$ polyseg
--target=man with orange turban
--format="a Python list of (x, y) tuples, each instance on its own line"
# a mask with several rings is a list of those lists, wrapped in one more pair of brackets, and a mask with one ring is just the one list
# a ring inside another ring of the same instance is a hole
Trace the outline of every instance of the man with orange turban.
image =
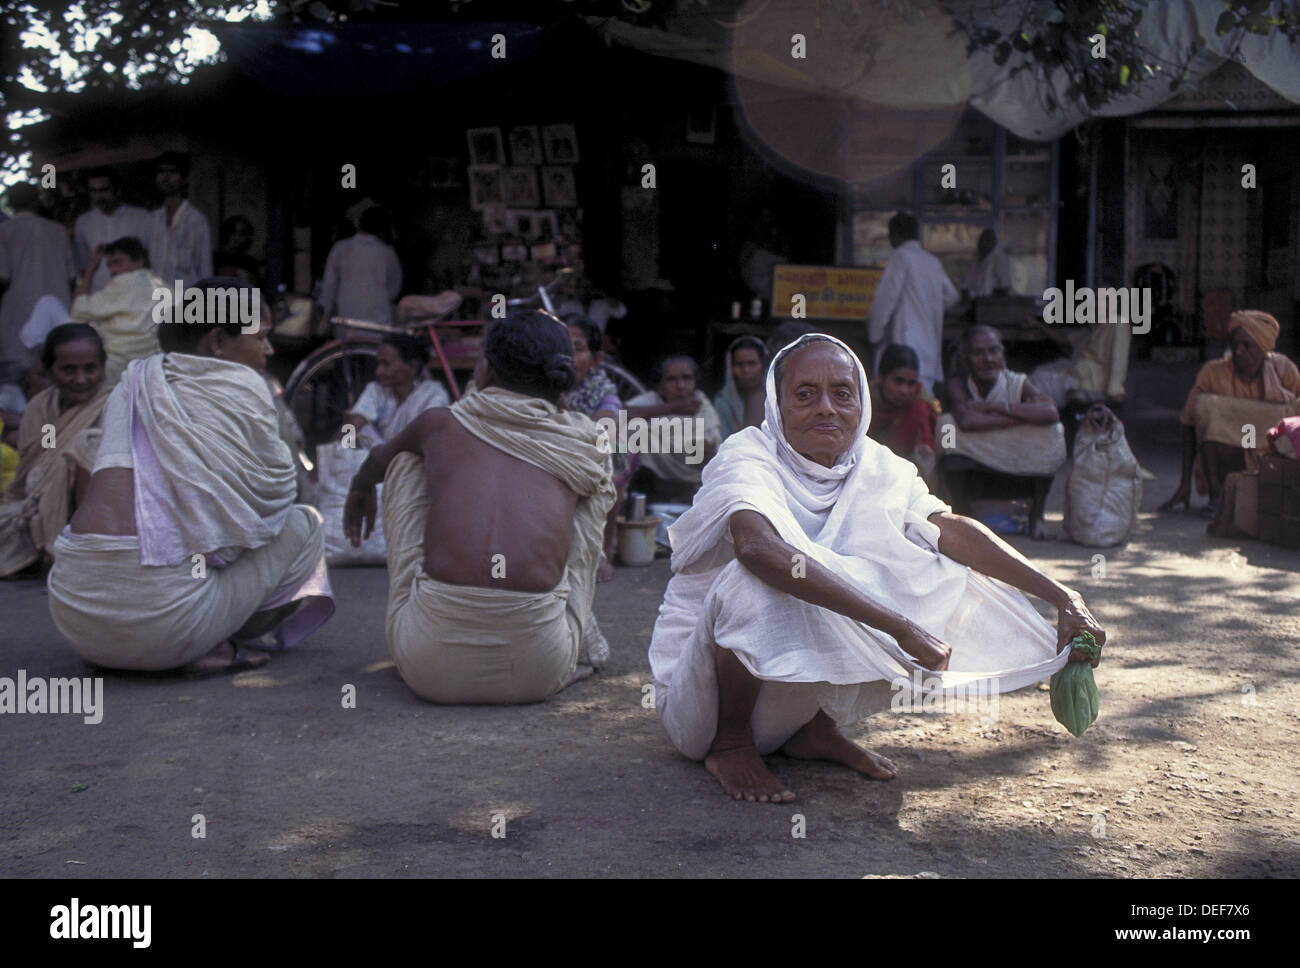
[(1209, 495), (1208, 513), (1216, 513), (1225, 480), (1232, 472), (1258, 472), (1258, 455), (1266, 450), (1265, 433), (1282, 418), (1300, 413), (1300, 371), (1290, 359), (1274, 351), (1281, 326), (1270, 314), (1254, 310), (1235, 311), (1229, 319), (1229, 354), (1203, 364), (1179, 418), (1185, 429), (1182, 474), (1178, 490), (1158, 510), (1173, 510), (1179, 503), (1189, 509), (1191, 476), (1195, 472), (1198, 492)]

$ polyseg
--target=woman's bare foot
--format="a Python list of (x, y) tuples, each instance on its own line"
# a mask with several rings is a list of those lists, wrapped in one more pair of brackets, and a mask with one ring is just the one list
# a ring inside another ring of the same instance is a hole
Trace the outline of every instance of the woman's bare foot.
[(800, 729), (779, 751), (793, 758), (825, 760), (845, 765), (874, 779), (887, 780), (893, 779), (899, 773), (896, 767), (888, 758), (864, 749), (841, 734), (832, 720), (820, 710), (817, 715)]
[(561, 690), (590, 677), (594, 674), (595, 670), (590, 664), (580, 663), (576, 665), (574, 672), (560, 688)]
[(737, 800), (767, 803), (787, 803), (795, 800), (795, 794), (786, 788), (769, 772), (753, 746), (710, 751), (704, 762), (707, 770), (717, 778), (726, 793)]
[(259, 668), (269, 662), (271, 656), (263, 651), (238, 647), (230, 640), (219, 645), (206, 655), (179, 670), (190, 678), (203, 678), (215, 675)]

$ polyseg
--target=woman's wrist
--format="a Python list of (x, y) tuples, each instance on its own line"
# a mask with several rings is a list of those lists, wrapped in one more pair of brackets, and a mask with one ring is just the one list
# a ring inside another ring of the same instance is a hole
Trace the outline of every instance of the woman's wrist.
[(1081, 597), (1076, 591), (1053, 581), (1055, 588), (1052, 596), (1047, 600), (1061, 612), (1071, 609)]

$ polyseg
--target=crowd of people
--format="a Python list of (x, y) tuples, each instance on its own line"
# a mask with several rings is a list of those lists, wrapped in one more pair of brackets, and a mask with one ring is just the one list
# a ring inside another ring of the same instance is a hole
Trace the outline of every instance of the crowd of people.
[[(606, 340), (581, 303), (562, 315), (523, 310), (490, 322), (468, 391), (453, 403), (418, 341), (394, 332), (377, 346), (378, 373), (345, 415), (332, 446), (351, 454), (319, 461), (337, 503), (302, 501), (301, 434), (265, 376), (271, 317), (266, 304), (257, 327), (223, 314), (178, 323), (153, 316), (156, 289), (179, 283), (205, 291), (251, 291), (246, 225), (222, 226), (223, 276), (213, 276), (205, 218), (184, 200), (184, 166), (170, 157), (157, 166), (163, 206), (152, 215), (122, 206), (113, 174), (91, 174), (94, 215), (57, 240), (31, 208), (32, 191), (10, 191), (16, 217), (0, 226), (0, 275), (9, 379), (27, 392), (20, 413), (0, 394), (0, 414), (14, 454), (0, 512), (0, 575), (47, 574), (52, 620), (75, 652), (95, 667), (208, 675), (260, 666), (304, 642), (334, 614), (329, 548), (373, 541), (390, 579), (384, 636), (398, 674), (416, 695), (438, 704), (543, 701), (607, 663), (610, 649), (593, 612), (599, 584), (614, 574), (620, 511), (629, 489), (690, 506), (672, 527), (672, 575), (648, 646), (658, 712), (675, 747), (704, 764), (731, 797), (775, 803), (794, 798), (761, 761), (767, 752), (835, 761), (882, 780), (898, 772), (890, 761), (847, 740), (838, 729), (890, 705), (891, 683), (920, 671), (946, 689), (993, 676), (1003, 692), (1044, 680), (1069, 661), (1097, 661), (1069, 645), (1082, 632), (1106, 639), (1080, 594), (1048, 576), (973, 516), (974, 501), (990, 479), (1031, 498), (1030, 535), (1041, 538), (1044, 500), (1067, 451), (1058, 405), (1025, 374), (1009, 369), (997, 329), (967, 327), (946, 381), (940, 342), (952, 285), (917, 281), (934, 269), (905, 218), (890, 230), (896, 248), (873, 306), (867, 334), (880, 344), (872, 374), (847, 344), (795, 321), (729, 344), (722, 390), (710, 400), (690, 355), (662, 357), (647, 392), (624, 400), (603, 366)], [(1247, 417), (1270, 426), (1300, 398), (1300, 370), (1274, 351), (1279, 324), (1264, 312), (1233, 315), (1230, 357), (1205, 365), (1183, 412), (1187, 444), (1183, 483), (1169, 504), (1187, 502), (1193, 471), (1219, 505), (1253, 462), (1229, 431)], [(369, 209), (351, 246), (335, 245), (326, 264), (323, 310), (377, 321), (401, 289), (382, 210)], [(645, 449), (612, 442), (603, 422), (691, 423), (685, 447)], [(46, 303), (39, 362), (26, 357), (39, 301), (67, 293), (65, 320)], [(1004, 275), (991, 239), (971, 284), (997, 291)], [(1039, 616), (1025, 594), (1056, 606), (1056, 628)]]

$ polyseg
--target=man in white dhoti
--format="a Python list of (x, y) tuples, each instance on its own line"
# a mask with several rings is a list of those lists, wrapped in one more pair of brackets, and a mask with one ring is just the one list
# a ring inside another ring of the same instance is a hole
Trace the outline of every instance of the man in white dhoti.
[(484, 355), (474, 376), (478, 388), (448, 408), (427, 409), (388, 442), (373, 448), (354, 479), (344, 512), (344, 531), (356, 545), (373, 524), (377, 503), (375, 486), (383, 481), (382, 509), (390, 583), (386, 628), (389, 651), (402, 678), (420, 698), (444, 704), (504, 704), (540, 701), (588, 675), (608, 657), (592, 608), (606, 518), (615, 498), (609, 442), (603, 431), (584, 414), (558, 410), (561, 394), (572, 388), (575, 370), (568, 328), (556, 318), (538, 310), (496, 320), (484, 335)]
[[(866, 436), (871, 416), (866, 373), (847, 345), (817, 333), (801, 338), (778, 353), (768, 373), (765, 423), (730, 436), (709, 466), (692, 508), (671, 528), (673, 572), (652, 638), (650, 656), (659, 713), (673, 743), (684, 755), (701, 760), (732, 798), (785, 803), (795, 796), (767, 770), (760, 755), (779, 750), (792, 757), (837, 761), (881, 780), (898, 772), (890, 760), (855, 745), (836, 728), (890, 706), (890, 683), (924, 669), (946, 692), (991, 678), (1002, 693), (1042, 680), (1082, 654), (1063, 650), (1074, 635), (1087, 629), (1102, 643), (1106, 637), (1079, 594), (1047, 576), (976, 521), (953, 514), (919, 479), (914, 466)], [(1056, 632), (1011, 585), (1056, 605), (1060, 618)]]
[[(334, 603), (324, 559), (321, 520), (315, 509), (294, 503), (296, 480), (292, 454), (281, 438), (275, 406), (261, 374), (269, 348), (266, 331), (246, 332), (233, 306), (221, 318), (163, 324), (159, 336), (165, 352), (132, 362), (104, 407), (102, 435), (83, 502), (54, 543), (54, 565), (49, 577), (50, 611), (56, 627), (85, 661), (106, 668), (156, 671), (180, 668), (198, 676), (264, 665), (269, 658), (264, 650), (293, 649), (333, 615)], [(248, 284), (218, 277), (198, 283), (208, 292), (225, 291)]]
[(931, 392), (943, 378), (942, 337), (944, 313), (960, 301), (960, 297), (939, 260), (923, 248), (919, 240), (919, 228), (914, 215), (901, 212), (891, 218), (888, 225), (889, 240), (893, 249), (873, 296), (867, 322), (867, 337), (875, 345), (874, 368), (878, 367), (886, 346), (897, 343), (911, 346), (917, 353), (920, 365), (919, 377), (926, 392)]

